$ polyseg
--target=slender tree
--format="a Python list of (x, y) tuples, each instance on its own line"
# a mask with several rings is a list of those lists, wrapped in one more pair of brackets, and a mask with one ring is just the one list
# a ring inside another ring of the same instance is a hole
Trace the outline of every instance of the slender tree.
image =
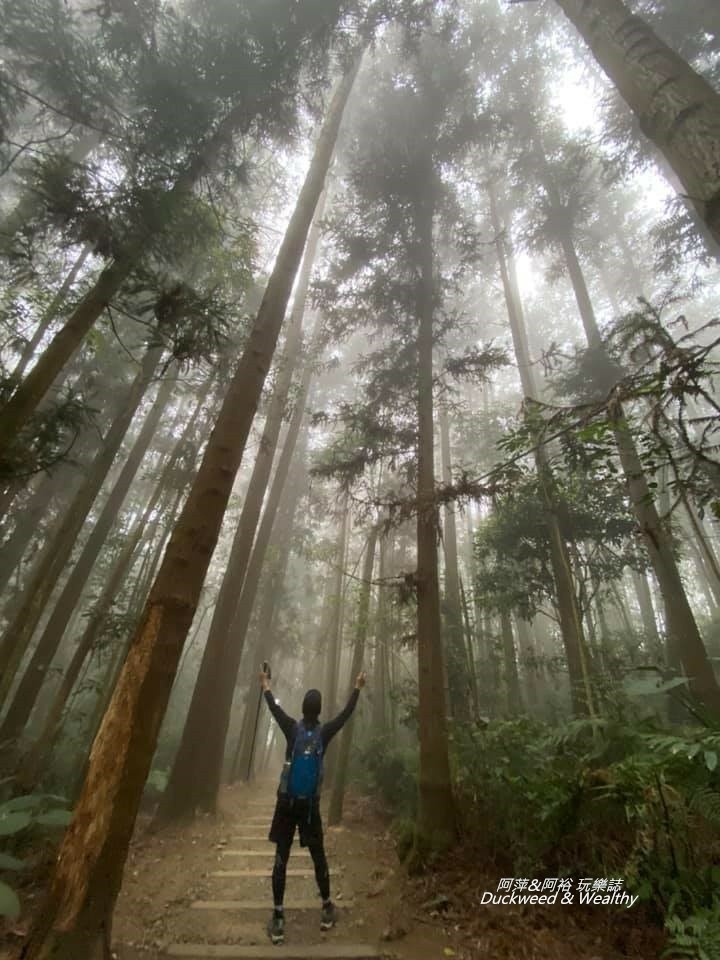
[[(353, 640), (350, 676), (354, 679), (362, 670), (368, 630), (373, 571), (378, 533), (378, 526), (373, 524), (366, 544), (361, 576), (361, 581), (358, 599), (358, 607)], [(354, 722), (352, 717), (342, 731), (328, 813), (328, 823), (332, 825), (342, 822), (343, 807), (353, 735)]]

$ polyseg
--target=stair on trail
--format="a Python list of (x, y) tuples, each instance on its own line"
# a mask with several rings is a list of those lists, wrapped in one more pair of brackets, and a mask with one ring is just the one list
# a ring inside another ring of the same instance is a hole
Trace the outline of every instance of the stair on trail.
[[(274, 856), (274, 851), (267, 842), (265, 842), (266, 850), (258, 850), (222, 849), (222, 856), (232, 857), (241, 856), (251, 858), (259, 858), (263, 857), (272, 864)], [(310, 856), (309, 849), (299, 847), (296, 851), (294, 844), (290, 859), (299, 854), (306, 856)]]
[[(307, 849), (301, 847), (296, 837), (287, 871), (288, 885), (286, 900), (286, 943), (275, 946), (268, 941), (265, 925), (272, 909), (270, 882), (275, 850), (266, 837), (274, 813), (266, 800), (247, 799), (245, 803), (245, 812), (236, 827), (238, 834), (228, 834), (227, 841), (208, 851), (208, 858), (214, 866), (204, 876), (206, 881), (189, 904), (188, 922), (181, 937), (189, 942), (167, 944), (163, 957), (190, 960), (313, 960), (380, 960), (381, 953), (376, 945), (342, 939), (350, 936), (348, 915), (354, 907), (351, 890), (349, 899), (343, 899), (341, 889), (334, 883), (340, 917), (337, 929), (321, 933), (319, 923), (320, 905), (311, 858)], [(331, 877), (342, 878), (342, 866), (330, 851)]]
[(376, 948), (368, 944), (339, 944), (323, 943), (321, 944), (293, 944), (253, 946), (239, 946), (223, 944), (173, 944), (168, 947), (166, 956), (187, 958), (185, 960), (206, 960), (206, 958), (226, 958), (226, 960), (380, 960), (380, 956)]
[[(216, 911), (261, 911), (267, 914), (269, 910), (267, 898), (262, 900), (196, 900), (190, 904), (190, 909)], [(287, 899), (285, 907), (287, 913), (291, 915), (297, 911), (312, 911), (317, 912), (319, 907), (319, 901), (317, 897), (311, 899)], [(342, 900), (338, 905), (342, 909), (351, 909), (354, 905), (354, 901), (350, 900), (346, 901)]]

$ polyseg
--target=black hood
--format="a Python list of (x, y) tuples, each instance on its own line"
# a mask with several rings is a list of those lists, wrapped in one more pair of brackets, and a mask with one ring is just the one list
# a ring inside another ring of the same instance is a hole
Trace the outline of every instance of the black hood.
[(320, 691), (316, 689), (309, 689), (305, 695), (302, 704), (302, 709), (303, 717), (313, 721), (317, 720), (320, 714), (322, 705), (322, 699)]

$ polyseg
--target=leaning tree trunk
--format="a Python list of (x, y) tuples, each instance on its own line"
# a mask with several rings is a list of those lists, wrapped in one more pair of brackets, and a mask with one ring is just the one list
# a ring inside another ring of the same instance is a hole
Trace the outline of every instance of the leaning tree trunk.
[(443, 675), (442, 628), (438, 574), (438, 509), (436, 501), (434, 464), (433, 325), (436, 296), (434, 277), (434, 247), (433, 234), (434, 204), (430, 192), (433, 188), (434, 173), (429, 156), (426, 161), (426, 195), (416, 202), (414, 216), (420, 264), (420, 279), (418, 283), (417, 386), (418, 454), (417, 479), (417, 570), (416, 574), (419, 741), (419, 800), (413, 858), (422, 863), (430, 849), (446, 847), (454, 838), (456, 829), (455, 812), (450, 771)]
[(557, 0), (558, 4), (588, 45), (597, 61), (637, 117), (642, 130), (667, 160), (681, 183), (683, 196), (689, 198), (716, 241), (720, 244), (720, 94), (681, 57), (665, 44), (641, 18), (634, 15), (622, 0)]
[[(351, 683), (350, 693), (354, 686), (355, 679), (361, 671), (365, 652), (371, 594), (372, 576), (378, 533), (378, 526), (374, 524), (368, 537), (361, 575), (362, 579), (359, 592), (357, 618), (353, 643), (353, 652), (350, 670)], [(329, 825), (338, 825), (342, 820), (343, 804), (353, 736), (354, 719), (352, 717), (343, 729), (336, 761), (336, 770), (329, 803), (328, 820)]]
[[(585, 715), (594, 713), (593, 697), (590, 679), (589, 655), (582, 625), (582, 614), (577, 595), (570, 552), (561, 526), (560, 517), (563, 508), (544, 446), (538, 445), (535, 452), (535, 462), (545, 509), (549, 541), (550, 563), (552, 572), (561, 632), (567, 663), (573, 712), (577, 715)], [(530, 359), (525, 322), (515, 276), (512, 251), (506, 248), (505, 235), (498, 210), (494, 186), (488, 185), (490, 209), (496, 240), (496, 248), (515, 354), (524, 395), (532, 399), (539, 398), (539, 388), (534, 368)]]
[(195, 481), (171, 537), (110, 702), (94, 742), (86, 779), (71, 823), (65, 835), (50, 882), (48, 894), (23, 949), (24, 960), (94, 960), (108, 954), (113, 911), (142, 794), (181, 654), (193, 617), (277, 341), (314, 212), (333, 153), (342, 116), (359, 64), (359, 58), (343, 79), (334, 96), (294, 212), (285, 235), (242, 358), (230, 384)]
[(239, 662), (238, 637), (230, 630), (238, 607), (279, 438), (293, 377), (301, 347), (303, 319), (310, 278), (320, 236), (318, 223), (323, 206), (321, 197), (314, 215), (314, 225), (309, 233), (293, 308), (289, 319), (285, 348), (254, 465), (217, 600), (181, 740), (158, 812), (159, 820), (166, 820), (171, 817), (191, 816), (196, 808), (214, 810), (216, 794), (213, 776), (217, 755), (212, 749), (217, 739), (209, 734), (209, 718), (217, 715), (218, 691), (224, 684), (231, 660)]
[(166, 379), (163, 383), (114, 485), (70, 575), (64, 586), (15, 693), (0, 729), (0, 741), (18, 738), (32, 711), (52, 660), (58, 650), (68, 624), (83, 592), (108, 535), (119, 515), (123, 503), (168, 403), (174, 386), (173, 379)]
[(24, 592), (22, 604), (4, 633), (0, 650), (0, 703), (5, 698), (53, 590), (58, 582), (71, 555), (74, 545), (92, 506), (100, 491), (135, 414), (149, 385), (162, 354), (162, 347), (152, 347), (146, 351), (142, 364), (119, 415), (113, 421), (102, 448), (93, 462), (86, 479), (69, 508), (62, 523), (45, 550), (42, 558)]
[[(268, 551), (270, 560), (262, 568), (263, 584), (256, 623), (254, 629), (254, 641), (249, 654), (249, 661), (253, 666), (259, 666), (264, 659), (272, 664), (276, 644), (275, 624), (285, 586), (298, 507), (307, 490), (308, 477), (306, 459), (308, 432), (306, 427), (297, 443), (293, 467), (283, 488), (283, 503), (274, 526)], [(253, 712), (246, 709), (230, 771), (230, 783), (242, 778), (247, 781), (251, 780), (253, 765), (252, 761), (254, 728)], [(257, 689), (257, 676), (251, 667), (246, 694), (246, 704), (250, 704)], [(252, 572), (249, 568), (246, 583), (250, 582)]]

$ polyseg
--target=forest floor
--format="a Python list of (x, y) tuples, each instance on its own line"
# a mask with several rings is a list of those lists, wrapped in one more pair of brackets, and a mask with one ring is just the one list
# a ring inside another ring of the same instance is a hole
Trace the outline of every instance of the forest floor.
[[(113, 938), (116, 960), (161, 960), (166, 957), (276, 957), (381, 960), (507, 960), (656, 960), (662, 949), (663, 934), (645, 920), (639, 907), (521, 907), (480, 905), (481, 891), (497, 889), (497, 880), (483, 875), (469, 856), (458, 853), (437, 870), (421, 877), (408, 877), (397, 859), (387, 821), (371, 798), (352, 797), (347, 800), (343, 826), (326, 828), (326, 844), (332, 879), (332, 895), (339, 909), (338, 925), (326, 934), (319, 931), (319, 902), (309, 855), (295, 843), (290, 861), (286, 898), (286, 938), (284, 948), (270, 946), (265, 930), (272, 903), (269, 879), (273, 849), (266, 839), (274, 798), (274, 783), (224, 789), (219, 815), (153, 832), (148, 817), (139, 819), (115, 915)], [(16, 956), (20, 940), (11, 935), (0, 948), (0, 958)]]

